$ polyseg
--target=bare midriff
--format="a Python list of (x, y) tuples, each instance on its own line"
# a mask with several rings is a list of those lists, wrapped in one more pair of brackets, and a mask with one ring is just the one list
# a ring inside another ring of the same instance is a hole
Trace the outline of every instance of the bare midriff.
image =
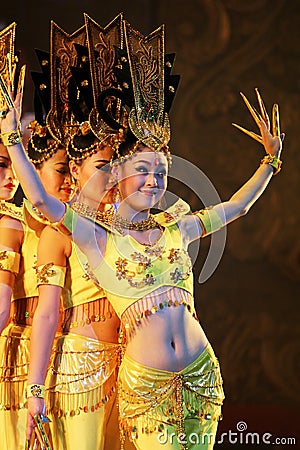
[[(179, 371), (191, 363), (204, 349), (208, 342), (203, 330), (195, 314), (192, 295), (186, 291), (175, 287), (168, 287), (166, 296), (166, 288), (161, 288), (155, 291), (151, 294), (151, 301), (149, 301), (149, 295), (139, 300), (124, 312), (122, 316), (122, 328), (124, 328), (127, 338), (126, 354), (136, 361), (144, 365), (162, 370), (173, 371)], [(135, 323), (134, 327), (132, 320), (135, 316)]]
[(106, 342), (114, 343), (118, 343), (118, 334), (120, 325), (120, 321), (115, 312), (106, 298), (99, 298), (97, 300), (69, 308), (64, 312), (63, 333), (72, 332), (84, 336)]

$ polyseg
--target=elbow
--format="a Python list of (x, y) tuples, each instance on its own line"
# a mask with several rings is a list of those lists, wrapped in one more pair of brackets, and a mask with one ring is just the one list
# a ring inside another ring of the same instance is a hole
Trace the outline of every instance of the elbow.
[(44, 207), (46, 203), (46, 199), (42, 196), (38, 196), (37, 198), (31, 198), (30, 200), (33, 207), (39, 209), (43, 208), (43, 205)]
[(245, 206), (241, 208), (240, 209), (238, 213), (238, 216), (241, 217), (245, 216), (248, 212), (250, 208), (250, 206), (247, 207)]

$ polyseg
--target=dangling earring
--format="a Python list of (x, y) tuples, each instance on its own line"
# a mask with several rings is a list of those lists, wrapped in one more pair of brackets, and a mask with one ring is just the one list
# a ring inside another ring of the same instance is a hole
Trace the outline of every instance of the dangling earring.
[(120, 198), (120, 192), (118, 186), (119, 185), (115, 185), (112, 189), (113, 189), (112, 197), (112, 201), (115, 205), (116, 204), (119, 202)]

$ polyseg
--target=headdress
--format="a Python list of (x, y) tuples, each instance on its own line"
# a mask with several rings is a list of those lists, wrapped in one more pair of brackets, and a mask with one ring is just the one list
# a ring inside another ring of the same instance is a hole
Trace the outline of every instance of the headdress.
[[(77, 92), (73, 90), (71, 105), (75, 116), (80, 125), (70, 140), (68, 149), (70, 157), (77, 160), (87, 156), (95, 151), (95, 146), (104, 145), (118, 146), (123, 137), (123, 131), (126, 127), (126, 118), (119, 99), (114, 93), (119, 91), (118, 82), (114, 72), (115, 55), (114, 50), (115, 46), (123, 47), (122, 15), (121, 13), (104, 28), (85, 14), (85, 20), (87, 40), (87, 48), (75, 44), (79, 63), (76, 67), (71, 67), (73, 78), (77, 86)], [(89, 135), (96, 143), (89, 146)]]
[[(13, 94), (20, 93), (22, 103), (22, 98), (25, 76), (26, 66), (21, 67), (19, 61), (20, 52), (15, 51), (15, 37), (16, 23), (13, 23), (0, 32), (0, 82), (1, 86), (0, 93), (0, 110), (3, 115), (5, 115), (9, 106), (13, 106), (12, 101), (8, 92), (7, 86), (10, 85), (10, 88)], [(20, 115), (21, 113), (21, 104), (20, 106)]]
[(164, 29), (163, 25), (149, 35), (145, 37), (125, 21), (124, 28), (126, 52), (116, 49), (116, 59), (115, 72), (123, 92), (123, 99), (130, 110), (128, 120), (129, 128), (138, 144), (142, 143), (155, 151), (165, 150), (169, 154), (168, 145), (170, 138), (170, 126), (168, 114), (179, 83), (179, 75), (170, 75), (175, 56), (174, 54), (165, 55), (164, 34)]
[(34, 164), (39, 164), (50, 158), (57, 150), (60, 146), (60, 142), (53, 138), (50, 133), (46, 123), (47, 114), (49, 113), (51, 105), (51, 91), (50, 68), (50, 55), (48, 52), (37, 49), (35, 51), (41, 68), (41, 72), (31, 72), (31, 76), (35, 87), (34, 98), (34, 102), (35, 120), (30, 123), (28, 127), (32, 132), (27, 145), (27, 149), (29, 158)]

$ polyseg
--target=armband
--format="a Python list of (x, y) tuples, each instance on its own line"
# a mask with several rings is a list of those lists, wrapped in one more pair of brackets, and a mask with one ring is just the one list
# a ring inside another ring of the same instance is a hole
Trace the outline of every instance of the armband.
[(203, 236), (205, 236), (214, 232), (217, 231), (223, 227), (223, 223), (219, 215), (212, 206), (208, 208), (205, 208), (201, 210), (197, 211), (193, 213), (195, 215), (200, 219), (202, 228), (203, 228)]
[(20, 260), (20, 254), (16, 252), (7, 250), (3, 250), (5, 251), (0, 251), (0, 270), (5, 270), (13, 273), (16, 274), (19, 272)]
[(269, 164), (273, 169), (273, 175), (276, 175), (281, 169), (282, 162), (277, 156), (269, 154), (268, 154), (264, 156), (265, 157), (261, 160), (261, 164)]
[(35, 267), (36, 274), (37, 278), (37, 286), (42, 285), (53, 285), (58, 286), (63, 288), (65, 284), (66, 267), (56, 265), (52, 263), (47, 263), (49, 264), (42, 265)]
[(44, 398), (45, 396), (45, 386), (43, 385), (35, 384), (31, 384), (27, 386), (26, 394), (27, 392), (27, 398), (32, 397), (40, 398)]
[(59, 231), (63, 234), (68, 235), (72, 235), (77, 223), (78, 215), (68, 204), (65, 204), (66, 208), (66, 210), (61, 220), (57, 222), (51, 224), (52, 227)]

